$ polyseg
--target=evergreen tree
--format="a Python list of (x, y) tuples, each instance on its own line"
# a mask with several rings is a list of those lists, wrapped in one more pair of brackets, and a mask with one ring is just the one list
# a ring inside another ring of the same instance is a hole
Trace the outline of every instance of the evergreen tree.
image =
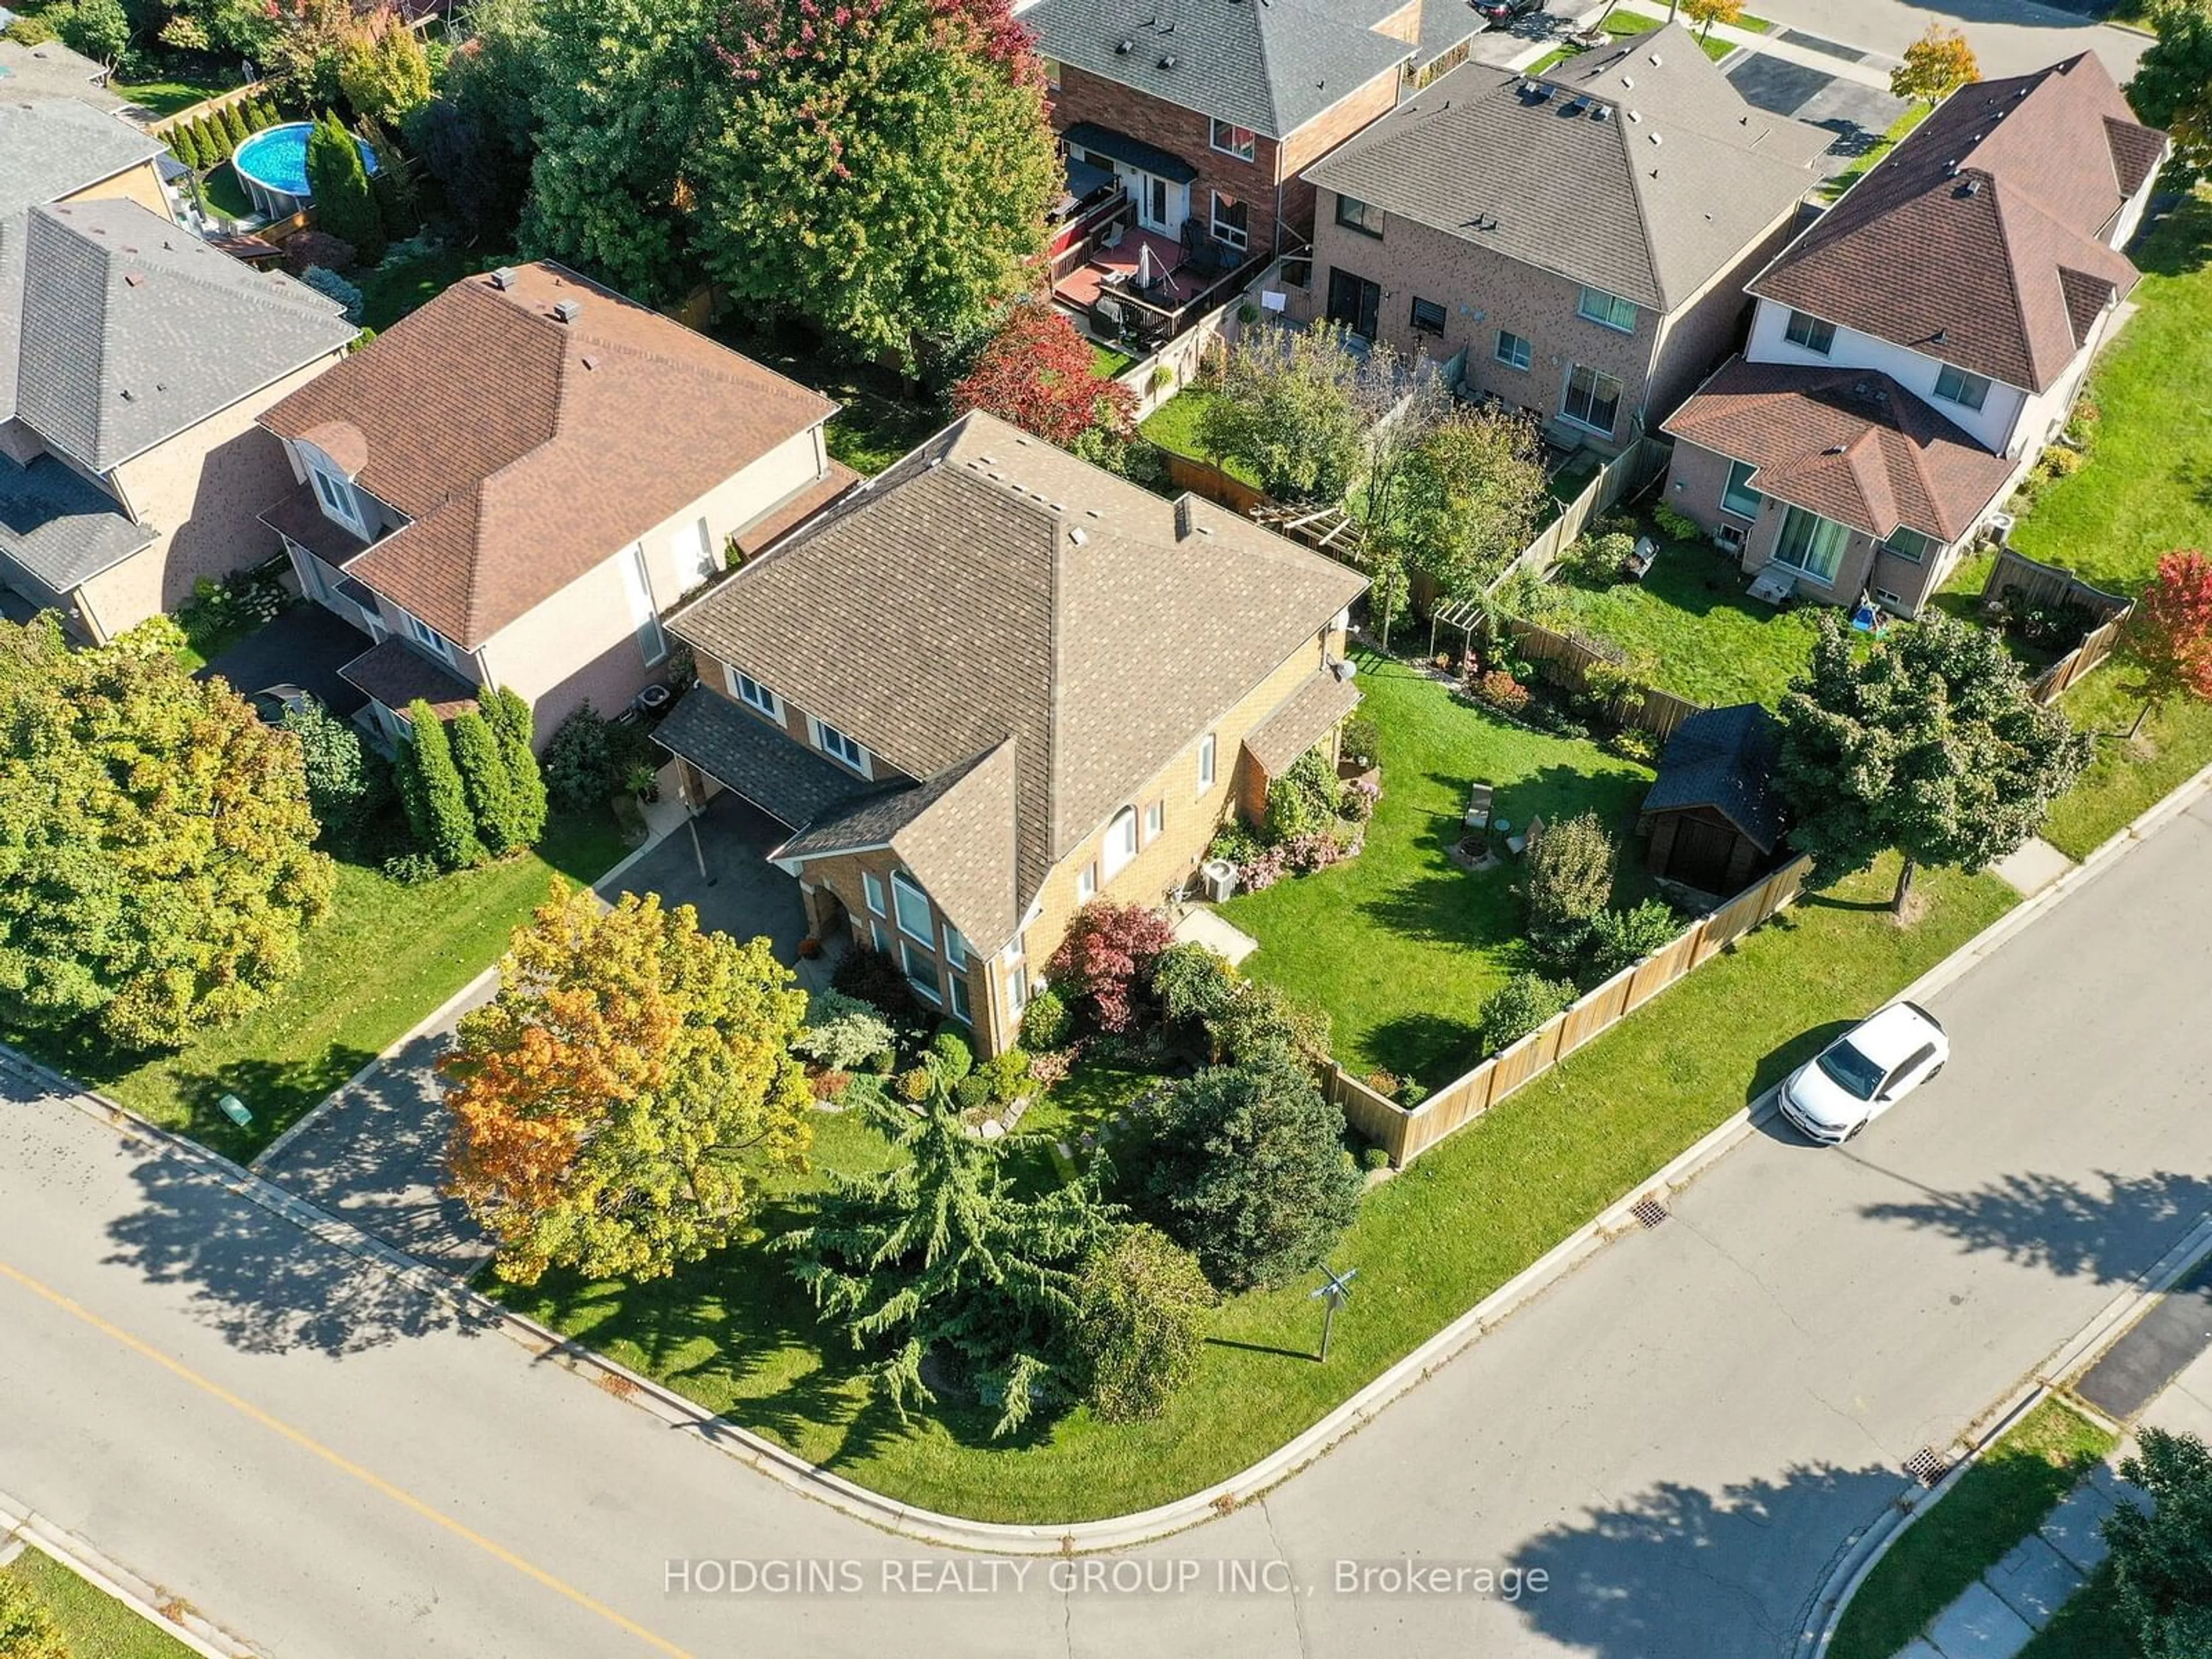
[(485, 851), (476, 833), (466, 789), (457, 768), (445, 726), (427, 702), (418, 698), (408, 709), (413, 736), (403, 747), (402, 774), (410, 780), (402, 791), (418, 840), (444, 869), (453, 870), (482, 861)]
[(307, 143), (306, 169), (315, 208), (318, 228), (351, 244), (363, 265), (374, 265), (382, 258), (386, 240), (377, 206), (356, 141), (334, 115), (327, 112), (317, 123)]
[(166, 136), (171, 152), (182, 165), (197, 172), (204, 167), (190, 124), (179, 123), (170, 129)]
[(471, 711), (458, 714), (447, 725), (451, 750), (478, 837), (488, 851), (496, 856), (515, 850), (521, 843), (514, 838), (512, 793), (498, 741), (481, 712)]
[(482, 702), (484, 718), (496, 737), (509, 781), (517, 845), (535, 845), (544, 834), (548, 811), (547, 789), (534, 749), (533, 718), (527, 702), (510, 689), (502, 688), (483, 695)]
[(232, 150), (246, 138), (249, 131), (243, 118), (239, 103), (234, 102), (223, 106), (218, 114)]
[(191, 124), (196, 143), (207, 166), (212, 167), (228, 158), (231, 147), (218, 125), (212, 122), (210, 117), (204, 115), (195, 118)]
[(955, 1370), (962, 1382), (999, 1409), (994, 1436), (1018, 1431), (1036, 1407), (1071, 1404), (1082, 1392), (1085, 1367), (1073, 1342), (1082, 1270), (1091, 1250), (1110, 1237), (1115, 1218), (1087, 1177), (1036, 1197), (1019, 1197), (1007, 1182), (1001, 1143), (968, 1133), (940, 1077), (933, 1073), (929, 1098), (911, 1113), (870, 1091), (860, 1107), (902, 1154), (890, 1170), (861, 1176), (830, 1171), (834, 1189), (820, 1200), (814, 1224), (781, 1236), (774, 1247), (795, 1255), (797, 1273), (826, 1319), (840, 1323), (864, 1359), (864, 1373), (885, 1392), (900, 1416), (936, 1397), (921, 1374), (925, 1356)]

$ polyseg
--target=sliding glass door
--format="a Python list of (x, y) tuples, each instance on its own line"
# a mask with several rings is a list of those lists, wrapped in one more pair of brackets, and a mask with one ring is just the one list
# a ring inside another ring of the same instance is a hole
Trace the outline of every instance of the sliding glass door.
[(1832, 585), (1851, 536), (1849, 527), (1792, 505), (1784, 518), (1775, 556), (1776, 559), (1823, 583)]

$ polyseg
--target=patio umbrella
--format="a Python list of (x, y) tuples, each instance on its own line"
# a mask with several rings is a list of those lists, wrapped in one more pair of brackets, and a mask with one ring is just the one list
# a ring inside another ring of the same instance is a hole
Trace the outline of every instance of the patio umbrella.
[(1140, 291), (1150, 289), (1160, 278), (1155, 264), (1149, 243), (1141, 244), (1134, 276), (1134, 284)]

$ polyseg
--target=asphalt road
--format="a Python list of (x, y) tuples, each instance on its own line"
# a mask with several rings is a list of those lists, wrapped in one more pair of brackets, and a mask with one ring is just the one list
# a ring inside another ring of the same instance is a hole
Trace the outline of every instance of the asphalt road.
[[(2212, 1206), (2212, 1027), (2201, 1016), (2212, 972), (2212, 804), (2200, 802), (1934, 1000), (1955, 1043), (1948, 1073), (1842, 1153), (1755, 1137), (1682, 1194), (1668, 1222), (1619, 1243), (1265, 1502), (1131, 1558), (1017, 1568), (904, 1545), (771, 1482), (495, 1336), (459, 1328), (433, 1304), (228, 1194), (178, 1161), (122, 1148), (106, 1127), (55, 1100), (0, 1096), (0, 1486), (276, 1656), (821, 1653), (1586, 1655), (1608, 1659), (1717, 1659), (1781, 1653), (1840, 1540), (1901, 1491), (1904, 1458), (1954, 1436)], [(830, 1582), (805, 1594), (714, 1592), (736, 1564), (809, 1563)], [(1403, 1557), (1465, 1571), (1447, 1591), (1407, 1594), (1384, 1573)]]
[[(2127, 81), (2148, 40), (2143, 34), (2102, 24), (2098, 20), (2111, 8), (2100, 0), (2073, 0), (2071, 4), (2041, 4), (2031, 0), (1755, 0), (1747, 10), (1787, 27), (1837, 43), (1898, 57), (1933, 22), (1961, 28), (1975, 51), (1984, 78), (2011, 75), (2041, 68), (2086, 50), (2095, 51), (2117, 81)], [(1653, 0), (1643, 9), (1664, 11), (1663, 0)]]

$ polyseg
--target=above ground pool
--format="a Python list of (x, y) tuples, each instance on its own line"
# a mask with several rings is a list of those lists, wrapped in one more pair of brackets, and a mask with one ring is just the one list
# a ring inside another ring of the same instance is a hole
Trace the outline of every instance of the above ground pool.
[[(252, 135), (238, 146), (230, 161), (234, 171), (260, 210), (272, 218), (285, 218), (311, 204), (312, 197), (306, 170), (307, 149), (315, 125), (310, 121), (280, 124)], [(374, 174), (378, 163), (367, 143), (355, 138), (367, 172)]]

